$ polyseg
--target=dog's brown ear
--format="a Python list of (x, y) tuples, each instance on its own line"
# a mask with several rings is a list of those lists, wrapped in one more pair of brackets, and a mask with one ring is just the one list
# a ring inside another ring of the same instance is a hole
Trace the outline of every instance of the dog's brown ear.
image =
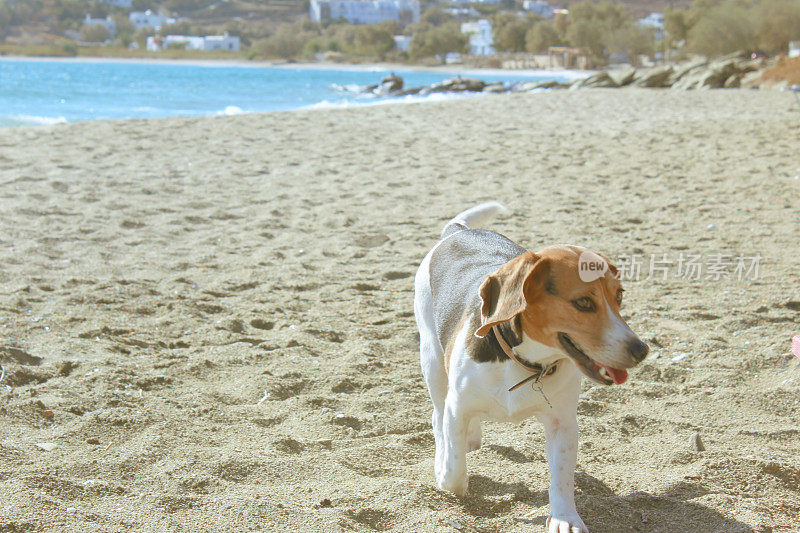
[(475, 336), (483, 338), (493, 326), (511, 320), (525, 310), (527, 303), (525, 294), (533, 294), (530, 286), (535, 280), (543, 269), (543, 262), (541, 257), (531, 251), (526, 253), (510, 261), (488, 276), (481, 285), (479, 292), (482, 301), (481, 312), (481, 326), (475, 331)]
[(608, 257), (604, 254), (597, 252), (593, 252), (599, 256), (605, 261), (608, 266), (608, 271), (611, 272), (612, 276), (619, 279), (619, 271), (617, 267), (613, 264), (611, 262)]

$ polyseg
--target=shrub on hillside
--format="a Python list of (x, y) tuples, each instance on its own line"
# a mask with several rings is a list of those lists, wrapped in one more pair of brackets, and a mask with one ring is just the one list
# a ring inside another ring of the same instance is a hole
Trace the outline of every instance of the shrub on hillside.
[(439, 56), (444, 61), (445, 55), (452, 52), (465, 53), (468, 42), (468, 37), (461, 32), (459, 23), (451, 22), (439, 27), (421, 27), (415, 33), (412, 39), (409, 54), (413, 58), (417, 59), (426, 57)]
[(525, 36), (525, 48), (528, 52), (537, 53), (546, 51), (550, 46), (558, 46), (562, 44), (561, 40), (557, 31), (554, 26), (547, 22), (541, 21), (533, 25), (528, 31)]
[(690, 51), (712, 57), (757, 47), (757, 24), (752, 10), (742, 6), (735, 0), (729, 0), (699, 16), (694, 24), (688, 32), (687, 47)]
[(494, 46), (497, 50), (513, 52), (518, 52), (525, 51), (526, 47), (526, 37), (528, 33), (540, 19), (539, 15), (534, 15), (523, 18), (518, 17), (508, 12), (501, 12), (494, 16), (492, 20)]
[(266, 58), (297, 59), (303, 56), (307, 43), (318, 37), (319, 33), (305, 29), (299, 24), (286, 24), (278, 27), (275, 33), (264, 39), (259, 40), (254, 43), (253, 48), (258, 56)]
[(785, 53), (788, 47), (789, 42), (800, 39), (800, 0), (773, 0), (764, 2), (760, 6), (758, 20), (758, 47), (773, 53)]
[(85, 26), (81, 28), (81, 37), (83, 41), (90, 42), (106, 42), (110, 37), (110, 32), (104, 25), (97, 25)]

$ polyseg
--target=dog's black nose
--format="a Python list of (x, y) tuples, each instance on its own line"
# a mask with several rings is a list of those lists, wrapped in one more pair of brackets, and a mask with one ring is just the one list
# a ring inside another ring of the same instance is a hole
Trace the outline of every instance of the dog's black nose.
[(638, 338), (629, 344), (629, 351), (632, 357), (637, 363), (642, 361), (646, 357), (649, 352), (649, 346), (643, 342)]

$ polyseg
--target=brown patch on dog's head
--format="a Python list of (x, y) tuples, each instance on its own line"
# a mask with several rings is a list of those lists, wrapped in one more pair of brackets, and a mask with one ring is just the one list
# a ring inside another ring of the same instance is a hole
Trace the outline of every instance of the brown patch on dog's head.
[(540, 262), (540, 256), (532, 252), (528, 252), (510, 261), (488, 276), (481, 285), (479, 291), (482, 302), (481, 313), (481, 325), (474, 334), (479, 337), (484, 337), (493, 326), (509, 321), (525, 311), (528, 304), (525, 296), (534, 292), (534, 285), (538, 284), (544, 277), (544, 264)]
[[(481, 311), (482, 324), (475, 334), (482, 337), (495, 325), (519, 316), (526, 335), (535, 341), (566, 352), (588, 376), (603, 383), (624, 382), (627, 376), (626, 369), (634, 366), (646, 356), (648, 348), (630, 329), (620, 315), (622, 289), (617, 270), (606, 257), (577, 246), (552, 246), (535, 253), (529, 252), (511, 261), (486, 278), (480, 289), (483, 304)], [(605, 269), (585, 282), (580, 274), (581, 254), (589, 254), (606, 263)]]

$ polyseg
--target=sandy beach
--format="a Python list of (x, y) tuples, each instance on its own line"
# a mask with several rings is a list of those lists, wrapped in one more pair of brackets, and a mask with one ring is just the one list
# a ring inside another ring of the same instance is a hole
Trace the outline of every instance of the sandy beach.
[[(641, 258), (641, 276), (626, 282), (624, 317), (651, 346), (651, 354), (621, 386), (603, 387), (584, 381), (578, 416), (581, 433), (576, 481), (578, 509), (591, 532), (800, 532), (800, 361), (789, 353), (792, 335), (800, 334), (800, 109), (790, 94), (774, 91), (655, 91), (626, 89), (504, 95), (430, 103), (208, 118), (93, 122), (0, 130), (0, 448), (0, 531), (542, 531), (548, 507), (543, 431), (537, 421), (485, 424), (483, 448), (468, 455), (469, 495), (462, 499), (435, 488), (429, 398), (419, 369), (412, 286), (416, 267), (451, 216), (481, 201), (499, 200), (513, 212), (489, 226), (532, 250), (561, 242), (588, 245), (616, 258)], [(700, 279), (686, 276), (684, 258), (699, 256)], [(736, 272), (736, 258), (759, 258), (757, 271)], [(712, 268), (715, 255), (732, 258), (727, 276)], [(651, 276), (651, 257), (665, 269)]]

